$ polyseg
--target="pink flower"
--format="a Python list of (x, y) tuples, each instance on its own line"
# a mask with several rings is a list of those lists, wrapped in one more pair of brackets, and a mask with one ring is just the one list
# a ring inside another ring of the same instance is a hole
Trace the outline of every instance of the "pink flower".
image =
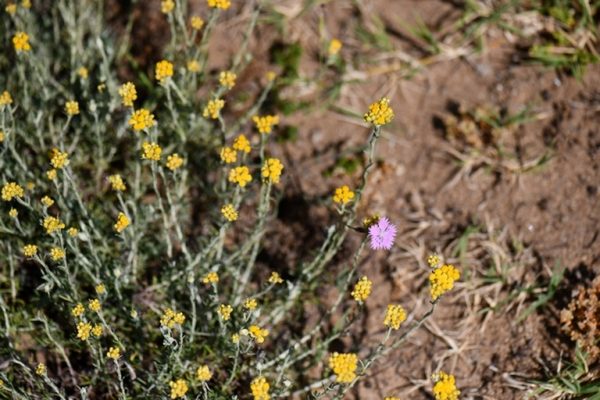
[(370, 245), (371, 249), (376, 250), (383, 249), (388, 250), (392, 248), (397, 231), (396, 227), (391, 223), (387, 217), (382, 217), (378, 222), (370, 226), (368, 233), (370, 240)]

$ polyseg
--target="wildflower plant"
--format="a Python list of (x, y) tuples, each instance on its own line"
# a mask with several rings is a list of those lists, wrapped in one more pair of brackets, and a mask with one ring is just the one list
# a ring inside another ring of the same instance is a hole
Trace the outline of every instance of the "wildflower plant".
[[(128, 58), (127, 46), (106, 34), (102, 2), (61, 0), (45, 4), (51, 11), (21, 2), (2, 15), (4, 40), (0, 60), (0, 148), (1, 216), (0, 277), (0, 302), (3, 336), (1, 347), (0, 395), (9, 398), (71, 398), (76, 392), (83, 398), (252, 398), (260, 400), (313, 393), (317, 398), (332, 394), (340, 400), (380, 357), (397, 347), (432, 314), (436, 304), (461, 275), (453, 265), (436, 266), (431, 275), (431, 308), (419, 319), (397, 303), (380, 310), (385, 336), (375, 348), (362, 350), (351, 346), (343, 352), (331, 351), (329, 344), (343, 335), (352, 336), (352, 325), (377, 284), (364, 276), (356, 278), (366, 249), (393, 251), (397, 232), (391, 217), (373, 218), (366, 227), (354, 228), (364, 197), (382, 128), (395, 117), (388, 98), (370, 105), (364, 117), (370, 132), (364, 149), (367, 162), (357, 182), (339, 187), (327, 196), (333, 221), (319, 247), (307, 250), (297, 266), (265, 266), (257, 261), (262, 247), (273, 240), (272, 223), (291, 169), (273, 144), (284, 118), (266, 102), (276, 75), (261, 84), (256, 102), (241, 112), (232, 95), (250, 57), (247, 43), (261, 16), (261, 7), (255, 7), (249, 19), (244, 40), (227, 69), (214, 75), (206, 68), (209, 41), (215, 25), (231, 12), (230, 0), (207, 0), (206, 14), (194, 14), (186, 1), (160, 1), (161, 16), (169, 25), (171, 39), (158, 63), (148, 67), (146, 75), (155, 79), (120, 79), (116, 72)], [(335, 271), (338, 296), (325, 315), (344, 314), (341, 328), (328, 330), (322, 322), (301, 332), (293, 328), (305, 298), (314, 297), (316, 285), (330, 279), (329, 271)], [(322, 378), (306, 385), (301, 377), (306, 363), (321, 366)], [(349, 257), (341, 251), (347, 235), (360, 235), (359, 248)], [(331, 41), (329, 55), (341, 58), (341, 42)], [(46, 356), (43, 365), (29, 358), (33, 348)], [(339, 272), (331, 265), (337, 256), (349, 261)]]

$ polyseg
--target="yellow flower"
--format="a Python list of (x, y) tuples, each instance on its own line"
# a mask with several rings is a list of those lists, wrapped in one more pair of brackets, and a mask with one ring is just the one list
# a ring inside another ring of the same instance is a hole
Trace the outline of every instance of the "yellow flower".
[(17, 218), (18, 216), (18, 212), (15, 208), (11, 208), (9, 211), (9, 216), (13, 218)]
[(109, 351), (106, 353), (106, 357), (114, 360), (118, 360), (121, 356), (121, 352), (119, 348), (114, 346), (112, 347), (110, 347)]
[(356, 284), (351, 294), (357, 302), (364, 302), (369, 296), (371, 292), (372, 282), (364, 275)]
[(170, 396), (171, 399), (181, 398), (185, 397), (186, 394), (188, 390), (188, 386), (185, 380), (181, 379), (177, 379), (179, 380), (169, 382), (169, 385), (171, 389)]
[(269, 334), (269, 332), (267, 329), (263, 329), (256, 325), (251, 325), (248, 329), (249, 334), (256, 342), (256, 343), (260, 344), (264, 343), (265, 339)]
[(143, 109), (136, 110), (131, 116), (128, 123), (136, 132), (149, 128), (155, 125), (156, 121), (154, 120), (154, 116), (149, 110), (142, 108)]
[(100, 337), (103, 333), (103, 328), (101, 325), (97, 324), (92, 328), (92, 334), (96, 337)]
[(237, 160), (237, 155), (236, 151), (229, 147), (222, 147), (220, 151), (220, 155), (221, 161), (227, 164), (235, 163)]
[(203, 365), (199, 367), (198, 368), (196, 372), (197, 379), (200, 381), (205, 382), (211, 379), (213, 374), (212, 373), (207, 365)]
[(46, 367), (44, 363), (39, 363), (36, 368), (36, 374), (40, 376), (46, 375), (47, 371)]
[(231, 4), (230, 0), (207, 0), (208, 7), (215, 8), (226, 10), (230, 7)]
[(460, 278), (460, 273), (457, 268), (452, 265), (444, 265), (431, 272), (429, 276), (430, 288), (431, 299), (434, 301), (438, 299), (441, 295), (451, 290), (454, 286), (454, 282)]
[(431, 268), (435, 268), (438, 267), (441, 262), (441, 259), (439, 255), (435, 254), (432, 254), (428, 256), (427, 261), (429, 265)]
[(54, 200), (48, 196), (44, 196), (41, 200), (41, 203), (46, 207), (50, 207), (54, 204)]
[(338, 54), (342, 47), (342, 42), (335, 38), (330, 41), (328, 49), (328, 52), (330, 56), (334, 56)]
[(369, 106), (369, 110), (364, 116), (364, 120), (367, 122), (377, 126), (388, 124), (394, 117), (393, 111), (389, 105), (389, 99), (385, 97), (374, 103)]
[(28, 244), (24, 246), (23, 246), (22, 250), (23, 254), (27, 257), (32, 257), (36, 255), (37, 251), (37, 246), (32, 244)]
[(398, 330), (400, 326), (406, 319), (406, 313), (401, 305), (393, 305), (388, 305), (384, 321), (384, 325), (392, 329)]
[(13, 3), (9, 3), (5, 8), (5, 10), (8, 14), (13, 15), (16, 13), (17, 9), (17, 5)]
[(253, 179), (247, 166), (238, 166), (230, 171), (228, 179), (230, 183), (236, 183), (243, 188)]
[(108, 179), (111, 185), (112, 190), (117, 191), (125, 191), (126, 189), (126, 185), (123, 180), (121, 176), (122, 175), (116, 174), (108, 176)]
[(89, 72), (87, 68), (85, 67), (80, 67), (77, 72), (80, 77), (85, 80), (86, 79), (89, 77)]
[(200, 64), (198, 61), (194, 60), (189, 60), (187, 63), (187, 70), (190, 72), (195, 73), (200, 72), (201, 68)]
[(185, 316), (180, 312), (176, 312), (170, 308), (166, 308), (160, 320), (161, 325), (170, 329), (174, 328), (177, 325), (182, 326), (185, 320)]
[(9, 105), (13, 103), (13, 101), (12, 97), (8, 91), (5, 91), (0, 94), (0, 106), (4, 106)]
[(268, 280), (269, 283), (275, 284), (279, 284), (283, 283), (283, 280), (279, 274), (280, 273), (274, 272), (272, 272)]
[(78, 303), (75, 307), (72, 308), (71, 313), (74, 317), (80, 317), (85, 311), (85, 309), (82, 303)]
[(230, 318), (232, 311), (233, 313), (233, 308), (231, 305), (227, 304), (220, 304), (218, 308), (218, 313), (220, 316), (224, 321), (228, 321)]
[(197, 16), (192, 16), (190, 20), (190, 23), (192, 27), (194, 30), (198, 30), (202, 29), (203, 25), (204, 25), (204, 21), (201, 17)]
[(219, 77), (219, 83), (224, 87), (228, 89), (230, 89), (234, 87), (236, 82), (237, 76), (234, 72), (230, 71), (221, 71)]
[(31, 191), (35, 188), (36, 184), (34, 182), (30, 181), (29, 180), (26, 184), (26, 189), (30, 191)]
[(0, 143), (1, 143), (5, 140), (5, 136), (4, 132), (0, 130)]
[(26, 33), (22, 32), (18, 32), (13, 36), (12, 41), (13, 45), (16, 52), (27, 52), (31, 50), (31, 47), (29, 41), (29, 37)]
[(239, 333), (234, 333), (233, 335), (232, 333), (231, 339), (234, 344), (238, 344), (240, 340), (240, 336)]
[(24, 191), (21, 186), (14, 182), (11, 182), (4, 184), (1, 193), (2, 200), (7, 201), (11, 201), (14, 197), (20, 198), (24, 196)]
[(118, 92), (121, 98), (123, 105), (127, 107), (133, 107), (133, 103), (137, 98), (137, 93), (135, 85), (131, 81), (123, 84), (119, 87)]
[(435, 383), (433, 389), (433, 393), (436, 400), (458, 400), (460, 392), (456, 387), (455, 382), (455, 378), (453, 375), (447, 374), (443, 372), (440, 372), (433, 375), (432, 377)]
[(159, 161), (161, 156), (162, 150), (160, 146), (157, 143), (144, 141), (146, 142), (143, 142), (142, 147), (143, 151), (142, 158), (145, 159), (153, 161)]
[(56, 169), (51, 169), (46, 172), (46, 174), (47, 178), (52, 181), (56, 179), (57, 177), (57, 173)]
[(172, 0), (162, 0), (161, 3), (161, 12), (165, 14), (169, 14), (174, 9), (175, 5), (174, 1)]
[(128, 217), (122, 212), (119, 212), (116, 223), (114, 225), (114, 229), (119, 233), (120, 233), (130, 225), (130, 221)]
[(91, 324), (87, 322), (79, 322), (77, 326), (77, 338), (78, 338), (83, 341), (87, 341), (89, 338), (92, 328)]
[(58, 247), (53, 247), (50, 252), (50, 256), (53, 261), (57, 261), (62, 259), (65, 257), (65, 253), (64, 250)]
[(217, 273), (213, 271), (208, 273), (202, 278), (202, 282), (205, 284), (214, 283), (218, 283), (219, 281), (219, 277)]
[(336, 376), (336, 381), (340, 383), (349, 383), (353, 381), (356, 376), (355, 372), (357, 367), (358, 357), (353, 353), (342, 353), (342, 354), (335, 352), (330, 356), (329, 361), (329, 366), (333, 371)]
[(269, 390), (270, 386), (265, 377), (260, 376), (252, 380), (250, 387), (254, 400), (270, 400)]
[(203, 117), (205, 118), (218, 119), (220, 114), (220, 110), (224, 107), (225, 103), (225, 101), (221, 99), (213, 99), (215, 100), (210, 100), (206, 106), (203, 111)]
[(101, 83), (97, 85), (97, 90), (99, 93), (103, 93), (106, 88), (106, 84), (105, 83)]
[(57, 148), (53, 148), (51, 152), (51, 157), (50, 162), (52, 166), (56, 169), (61, 169), (65, 166), (69, 164), (69, 160), (68, 155), (66, 152), (62, 152)]
[(400, 400), (399, 398), (392, 396), (387, 396), (389, 397), (385, 397), (384, 400)]
[(269, 71), (266, 73), (266, 77), (269, 82), (270, 82), (274, 81), (277, 76), (277, 74), (273, 71)]
[(168, 156), (167, 159), (166, 166), (172, 171), (174, 171), (180, 168), (183, 164), (184, 159), (176, 153), (173, 154)]
[(224, 205), (221, 209), (221, 212), (223, 216), (227, 221), (232, 222), (236, 221), (238, 218), (238, 212), (237, 212), (232, 204), (226, 204), (228, 205)]
[(66, 112), (68, 116), (72, 116), (76, 115), (80, 113), (79, 107), (79, 103), (76, 101), (67, 101), (65, 105), (65, 112)]
[(250, 143), (246, 137), (245, 135), (241, 134), (234, 140), (233, 146), (232, 146), (234, 150), (240, 151), (246, 153), (250, 153), (251, 150)]
[(350, 189), (347, 185), (343, 185), (343, 186), (336, 188), (333, 198), (333, 201), (338, 204), (346, 205), (347, 204), (353, 200), (356, 194), (352, 191)]
[(170, 62), (166, 60), (161, 60), (163, 61), (159, 61), (156, 65), (155, 72), (155, 78), (162, 83), (168, 78), (169, 78), (173, 76), (173, 64)]
[(22, 3), (21, 3), (23, 7), (28, 9), (31, 8), (31, 1), (29, 0), (22, 0)]
[(275, 115), (267, 115), (265, 116), (254, 116), (253, 119), (257, 129), (261, 134), (268, 134), (272, 132), (273, 126), (279, 124), (279, 116)]
[(99, 300), (97, 299), (93, 299), (89, 301), (88, 306), (91, 311), (96, 312), (100, 311), (101, 307), (101, 304)]
[(71, 237), (76, 237), (78, 233), (78, 229), (74, 227), (70, 227), (67, 231), (67, 234)]
[(102, 295), (106, 293), (106, 288), (104, 284), (98, 284), (95, 288), (95, 290), (98, 295)]
[(57, 231), (59, 231), (65, 228), (65, 224), (57, 218), (52, 216), (46, 216), (43, 222), (43, 226), (46, 230), (47, 234), (51, 234)]
[(372, 225), (378, 223), (380, 219), (380, 215), (378, 214), (374, 214), (369, 216), (368, 216), (363, 219), (363, 225), (365, 228), (369, 228)]
[(245, 300), (244, 304), (244, 308), (251, 311), (256, 309), (258, 305), (258, 303), (256, 299), (250, 298), (252, 299), (249, 299)]
[(265, 162), (261, 169), (261, 174), (264, 180), (272, 182), (276, 184), (279, 183), (281, 174), (284, 167), (283, 166), (279, 159), (275, 158), (268, 158)]

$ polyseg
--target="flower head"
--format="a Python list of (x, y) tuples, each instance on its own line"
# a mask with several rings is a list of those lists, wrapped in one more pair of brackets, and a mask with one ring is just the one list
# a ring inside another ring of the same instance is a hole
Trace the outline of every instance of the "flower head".
[(428, 256), (427, 261), (428, 263), (431, 268), (437, 268), (441, 262), (441, 259), (439, 255), (435, 254), (432, 254)]
[(219, 281), (219, 277), (217, 273), (213, 271), (208, 273), (202, 278), (202, 282), (205, 284), (218, 283)]
[(120, 192), (121, 191), (125, 191), (126, 189), (126, 185), (123, 180), (121, 176), (122, 175), (116, 174), (108, 176), (108, 179), (111, 185), (112, 190)]
[(273, 126), (279, 124), (279, 116), (275, 115), (267, 115), (265, 116), (253, 116), (253, 120), (258, 131), (262, 134), (268, 134), (272, 132)]
[(186, 65), (188, 71), (194, 73), (200, 72), (201, 68), (201, 66), (199, 62), (195, 60), (189, 60)]
[(153, 161), (159, 161), (162, 153), (162, 149), (161, 148), (157, 143), (144, 141), (142, 145), (142, 158), (145, 159)]
[(12, 40), (14, 48), (17, 53), (22, 52), (27, 52), (31, 50), (31, 46), (29, 42), (29, 37), (27, 33), (22, 32), (18, 32), (13, 36)]
[(14, 182), (11, 182), (4, 184), (1, 193), (2, 200), (7, 201), (11, 201), (14, 197), (20, 198), (24, 196), (24, 191), (21, 186)]
[(224, 321), (228, 321), (230, 318), (232, 311), (233, 313), (233, 308), (231, 305), (227, 304), (220, 304), (217, 311), (220, 316), (223, 320)]
[(97, 324), (92, 328), (92, 332), (91, 330), (93, 336), (98, 337), (102, 336), (103, 332), (103, 328), (102, 325), (98, 324)]
[(12, 104), (14, 102), (13, 101), (12, 97), (8, 91), (5, 91), (0, 94), (0, 107)]
[(46, 207), (50, 207), (54, 204), (54, 200), (48, 196), (44, 196), (43, 198), (42, 196), (41, 203)]
[(11, 208), (8, 213), (11, 218), (17, 218), (18, 216), (18, 212), (15, 208)]
[(43, 222), (43, 226), (46, 230), (47, 234), (51, 234), (57, 231), (59, 231), (65, 228), (65, 224), (57, 218), (52, 216), (46, 216)]
[(65, 166), (69, 164), (69, 160), (68, 155), (66, 152), (61, 152), (58, 148), (54, 148), (51, 150), (50, 157), (50, 162), (52, 166), (56, 169), (61, 169), (65, 167)]
[(82, 303), (78, 303), (77, 305), (72, 308), (71, 313), (74, 317), (79, 317), (84, 314), (85, 310), (85, 308)]
[(170, 396), (171, 399), (184, 398), (188, 390), (188, 386), (185, 380), (181, 379), (177, 379), (179, 380), (169, 382), (169, 385), (171, 389)]
[(122, 212), (119, 212), (116, 223), (115, 223), (113, 227), (116, 232), (120, 233), (124, 230), (130, 225), (130, 221), (128, 217)]
[(105, 285), (101, 283), (102, 284), (98, 284), (95, 288), (95, 292), (99, 295), (102, 295), (106, 293), (106, 289)]
[(223, 216), (227, 221), (232, 222), (236, 221), (238, 218), (238, 212), (237, 212), (232, 204), (226, 204), (228, 205), (224, 205), (221, 209), (221, 212)]
[(167, 168), (171, 170), (171, 171), (175, 171), (180, 168), (183, 164), (184, 161), (183, 158), (176, 153), (173, 154), (168, 156), (167, 159), (166, 164)]
[(111, 346), (108, 352), (107, 351), (106, 357), (114, 360), (118, 360), (121, 356), (121, 352), (119, 348), (115, 346), (112, 347)]
[(62, 249), (58, 247), (53, 247), (50, 252), (50, 256), (53, 261), (58, 261), (64, 258), (65, 256), (65, 251)]
[(36, 368), (36, 374), (41, 376), (46, 375), (47, 371), (46, 367), (44, 363), (39, 363)]
[(142, 108), (143, 109), (136, 110), (131, 116), (128, 123), (134, 130), (136, 132), (149, 128), (155, 125), (156, 121), (154, 120), (154, 116), (149, 110)]
[(265, 377), (259, 376), (261, 377), (254, 378), (251, 383), (250, 387), (254, 400), (270, 400), (269, 390), (270, 386)]
[(248, 299), (246, 299), (243, 306), (248, 310), (250, 310), (251, 311), (256, 309), (258, 305), (258, 303), (256, 299), (252, 298)]
[(283, 279), (281, 277), (278, 272), (273, 271), (270, 276), (268, 280), (269, 283), (274, 284), (279, 284), (283, 283)]
[(343, 186), (336, 188), (335, 192), (333, 196), (333, 201), (338, 204), (345, 205), (352, 201), (355, 197), (355, 193), (352, 191), (350, 189), (347, 185), (343, 185)]
[(135, 85), (131, 81), (123, 84), (119, 87), (118, 92), (121, 98), (123, 105), (127, 107), (133, 107), (133, 103), (137, 98), (137, 93)]
[(369, 110), (364, 116), (365, 121), (374, 125), (379, 126), (387, 124), (391, 122), (394, 117), (393, 109), (389, 105), (389, 99), (385, 97), (374, 103), (369, 106)]
[(457, 268), (452, 265), (443, 265), (435, 269), (429, 274), (430, 292), (432, 301), (437, 300), (440, 296), (454, 288), (454, 282), (460, 278), (460, 273)]
[(162, 0), (161, 3), (161, 12), (165, 14), (169, 14), (174, 9), (175, 5), (174, 1), (172, 0)]
[(27, 257), (32, 257), (36, 255), (37, 251), (37, 246), (32, 244), (28, 244), (24, 246), (23, 246), (22, 250), (23, 254)]
[(207, 0), (208, 7), (215, 8), (226, 10), (230, 7), (231, 4), (230, 0)]
[(55, 180), (57, 177), (57, 172), (55, 168), (48, 170), (46, 173), (47, 178), (51, 181)]
[(281, 174), (284, 167), (280, 160), (276, 158), (267, 158), (261, 169), (261, 174), (264, 180), (272, 182), (276, 184), (279, 183)]
[(244, 188), (252, 179), (248, 166), (239, 166), (232, 169), (229, 174), (228, 180), (232, 183), (237, 183), (240, 187)]
[(159, 61), (156, 65), (155, 72), (155, 78), (162, 83), (164, 83), (166, 79), (172, 77), (173, 75), (173, 64), (170, 62), (166, 60), (161, 60), (163, 61)]
[(234, 150), (230, 147), (222, 147), (220, 151), (220, 157), (221, 161), (227, 164), (235, 163), (237, 160), (237, 154), (235, 150)]
[(229, 89), (233, 88), (236, 82), (237, 76), (234, 72), (230, 71), (222, 71), (219, 76), (219, 83), (224, 87), (228, 89)]
[(79, 103), (76, 101), (70, 100), (72, 101), (67, 101), (65, 105), (65, 111), (68, 116), (72, 116), (76, 115), (80, 113), (79, 107)]
[(221, 99), (213, 99), (208, 102), (203, 111), (203, 117), (206, 118), (214, 119), (218, 119), (220, 114), (221, 109), (225, 106), (225, 101)]
[(192, 16), (190, 20), (190, 24), (194, 30), (198, 30), (202, 29), (203, 25), (204, 25), (204, 21), (201, 17), (197, 16)]
[(100, 311), (101, 307), (101, 304), (99, 300), (97, 299), (93, 299), (89, 301), (88, 306), (91, 311), (96, 312)]
[(458, 400), (460, 392), (456, 387), (455, 382), (455, 378), (453, 375), (447, 374), (443, 372), (440, 372), (433, 375), (433, 379), (435, 383), (433, 389), (433, 393), (436, 400)]
[(406, 320), (406, 313), (404, 309), (401, 305), (394, 305), (390, 304), (387, 306), (387, 310), (384, 321), (384, 325), (390, 328), (395, 330), (399, 329), (401, 323)]
[(174, 328), (176, 325), (181, 326), (185, 322), (185, 318), (184, 314), (180, 312), (176, 312), (170, 308), (167, 308), (164, 313), (160, 320), (161, 325), (170, 329)]
[(370, 240), (370, 245), (371, 249), (375, 250), (384, 249), (388, 250), (392, 248), (397, 231), (396, 227), (391, 223), (387, 217), (381, 217), (378, 222), (374, 224), (369, 227), (368, 233)]
[(84, 80), (88, 78), (89, 76), (89, 72), (87, 68), (82, 66), (77, 70), (77, 74)]
[(335, 38), (330, 41), (328, 49), (328, 52), (330, 56), (334, 56), (338, 54), (342, 47), (342, 42), (338, 39)]
[(79, 322), (77, 325), (77, 338), (83, 341), (87, 341), (88, 340), (92, 330), (92, 327), (90, 323), (86, 322)]
[(16, 13), (17, 9), (17, 5), (13, 3), (9, 3), (5, 8), (5, 10), (8, 14), (13, 15)]
[(340, 383), (349, 383), (353, 381), (356, 376), (356, 372), (358, 359), (356, 354), (352, 353), (342, 353), (342, 354), (335, 352), (330, 356), (329, 361), (329, 366), (333, 371), (336, 376), (336, 381)]
[(256, 325), (252, 325), (248, 328), (248, 332), (251, 337), (256, 341), (256, 343), (260, 344), (264, 343), (265, 339), (269, 334), (269, 330), (261, 328), (260, 327)]
[(212, 377), (212, 373), (207, 365), (203, 365), (199, 367), (198, 368), (196, 372), (197, 379), (202, 382), (204, 382), (209, 381)]
[(245, 135), (241, 134), (234, 140), (233, 146), (232, 146), (234, 150), (240, 151), (246, 153), (250, 153), (251, 149), (250, 143), (246, 137)]
[(352, 297), (358, 302), (364, 302), (370, 295), (372, 286), (372, 282), (364, 275), (355, 285), (353, 290), (351, 293)]
[(71, 227), (67, 230), (67, 234), (72, 237), (76, 237), (78, 233), (79, 232), (77, 228), (73, 227)]

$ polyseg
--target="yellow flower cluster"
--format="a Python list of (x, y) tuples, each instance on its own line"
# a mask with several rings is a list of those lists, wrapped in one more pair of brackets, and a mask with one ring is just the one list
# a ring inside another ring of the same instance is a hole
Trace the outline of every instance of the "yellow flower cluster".
[(438, 267), (441, 262), (441, 259), (439, 255), (435, 254), (432, 254), (428, 256), (427, 261), (429, 265), (431, 268), (435, 268)]
[(99, 300), (97, 299), (93, 299), (89, 301), (88, 306), (89, 309), (94, 312), (99, 312), (101, 309), (101, 304)]
[(155, 125), (156, 121), (154, 120), (154, 116), (149, 110), (142, 108), (143, 109), (136, 110), (131, 116), (128, 122), (131, 127), (137, 132), (151, 127)]
[(400, 325), (406, 320), (406, 313), (404, 309), (401, 305), (396, 305), (388, 304), (387, 309), (384, 321), (384, 325), (390, 328), (395, 330), (399, 329)]
[(62, 259), (65, 257), (65, 253), (64, 250), (58, 247), (53, 247), (50, 251), (50, 256), (53, 261), (57, 261)]
[(201, 66), (199, 62), (195, 60), (189, 60), (186, 66), (188, 71), (194, 73), (200, 72), (201, 68)]
[(142, 158), (145, 159), (153, 161), (159, 161), (162, 153), (162, 149), (161, 148), (157, 143), (144, 141), (142, 145)]
[(385, 397), (384, 400), (401, 400), (397, 397), (391, 396), (387, 397)]
[(95, 290), (98, 295), (102, 295), (106, 293), (106, 289), (105, 285), (101, 283), (102, 284), (98, 284), (95, 288)]
[(71, 313), (74, 317), (80, 317), (85, 312), (85, 308), (82, 303), (78, 303), (75, 307), (72, 308)]
[(8, 213), (11, 218), (17, 218), (18, 216), (18, 212), (15, 208), (11, 208)]
[(351, 294), (357, 302), (363, 302), (370, 296), (372, 286), (372, 282), (364, 275), (356, 284)]
[(39, 363), (36, 368), (36, 374), (41, 376), (46, 375), (47, 371), (46, 367), (44, 363)]
[(123, 105), (127, 107), (133, 107), (133, 103), (137, 98), (137, 91), (135, 86), (132, 82), (128, 82), (123, 84), (119, 87), (118, 92), (121, 98)]
[(454, 282), (460, 278), (460, 273), (457, 268), (452, 265), (442, 265), (442, 266), (433, 270), (429, 276), (431, 300), (433, 301), (437, 300), (440, 296), (454, 288)]
[(233, 146), (232, 146), (235, 150), (243, 152), (247, 154), (250, 153), (251, 149), (250, 143), (246, 136), (242, 134), (240, 134), (234, 141)]
[(272, 182), (276, 184), (279, 183), (281, 174), (284, 167), (280, 160), (276, 158), (268, 158), (265, 162), (261, 169), (261, 174), (264, 180)]
[(69, 164), (68, 154), (66, 152), (62, 152), (57, 148), (53, 148), (51, 152), (51, 156), (50, 161), (51, 165), (56, 169), (61, 169), (67, 165)]
[(92, 327), (90, 323), (86, 322), (79, 322), (77, 325), (77, 338), (83, 341), (87, 341), (88, 340), (92, 330)]
[(13, 15), (16, 13), (17, 9), (17, 5), (13, 3), (12, 4), (8, 4), (5, 8), (5, 10), (8, 14)]
[(260, 376), (252, 380), (250, 387), (254, 400), (270, 400), (269, 390), (270, 386), (265, 377)]
[(179, 380), (169, 382), (169, 385), (171, 389), (170, 396), (171, 399), (184, 398), (188, 390), (188, 386), (185, 380), (181, 379), (177, 379)]
[(217, 273), (213, 271), (208, 273), (202, 278), (202, 281), (204, 284), (217, 283), (219, 282), (219, 277)]
[(268, 280), (269, 283), (274, 284), (279, 284), (283, 283), (283, 280), (279, 274), (280, 273), (275, 272), (272, 272)]
[(120, 174), (115, 174), (108, 177), (108, 179), (112, 188), (112, 190), (117, 191), (125, 191), (126, 189), (126, 185), (123, 180)]
[(256, 325), (252, 325), (248, 328), (248, 332), (251, 337), (256, 341), (256, 343), (260, 344), (264, 343), (265, 339), (269, 334), (269, 330), (261, 328), (260, 327)]
[(46, 172), (46, 174), (48, 179), (52, 181), (56, 179), (57, 175), (57, 173), (56, 169), (51, 169)]
[(203, 110), (203, 117), (205, 118), (218, 119), (220, 114), (221, 109), (225, 106), (225, 101), (221, 99), (213, 99), (215, 100), (210, 100)]
[(155, 78), (162, 83), (164, 83), (166, 79), (172, 77), (173, 75), (174, 70), (173, 65), (172, 63), (166, 60), (161, 60), (156, 64), (155, 73)]
[(268, 134), (272, 132), (273, 126), (279, 124), (279, 116), (275, 115), (267, 115), (265, 116), (253, 116), (253, 120), (258, 131), (262, 134)]
[(52, 216), (46, 216), (43, 222), (43, 226), (46, 230), (47, 234), (51, 234), (57, 231), (59, 231), (65, 228), (65, 224), (57, 218)]
[(228, 178), (229, 182), (233, 183), (237, 183), (240, 187), (244, 188), (252, 179), (248, 166), (238, 166), (230, 171)]
[(220, 151), (220, 157), (221, 161), (227, 164), (235, 163), (237, 160), (237, 152), (233, 149), (229, 147), (222, 147)]
[(8, 91), (5, 91), (0, 94), (0, 106), (4, 106), (12, 104), (13, 100), (12, 97)]
[(244, 301), (244, 308), (251, 311), (251, 310), (255, 310), (257, 308), (258, 304), (257, 300), (253, 298), (251, 298)]
[(77, 71), (78, 75), (83, 79), (85, 80), (86, 79), (89, 77), (89, 72), (87, 68), (85, 67), (80, 67)]
[(167, 168), (171, 170), (171, 171), (175, 171), (180, 168), (183, 164), (184, 161), (183, 158), (176, 153), (173, 154), (168, 156), (167, 159), (166, 164)]
[(32, 257), (36, 255), (37, 251), (37, 246), (32, 244), (26, 244), (28, 245), (24, 245), (22, 249), (23, 254), (27, 257)]
[(174, 311), (170, 308), (167, 308), (164, 313), (160, 320), (161, 325), (170, 329), (171, 329), (177, 325), (182, 326), (185, 321), (185, 317), (183, 313)]
[(116, 232), (120, 233), (124, 230), (130, 225), (130, 221), (128, 217), (122, 212), (119, 212), (116, 223), (115, 223), (113, 227)]
[(190, 20), (190, 23), (192, 27), (194, 30), (198, 30), (202, 29), (203, 25), (204, 25), (204, 21), (201, 17), (197, 16), (192, 16)]
[(92, 328), (92, 333), (95, 337), (99, 337), (101, 336), (103, 332), (103, 328), (101, 325), (97, 324)]
[(389, 105), (389, 99), (385, 97), (374, 103), (369, 106), (369, 110), (364, 116), (365, 121), (374, 125), (379, 126), (387, 124), (393, 120), (394, 116), (393, 110)]
[(207, 0), (207, 2), (208, 6), (212, 8), (216, 8), (225, 10), (229, 8), (231, 4), (230, 0)]
[(378, 223), (380, 219), (380, 215), (378, 214), (374, 214), (369, 216), (368, 216), (363, 219), (363, 225), (365, 228), (369, 228), (372, 225)]
[(222, 71), (219, 76), (219, 83), (224, 87), (228, 89), (230, 89), (234, 87), (236, 82), (237, 76), (234, 72), (230, 71)]
[(80, 113), (79, 107), (79, 103), (76, 101), (71, 100), (73, 101), (67, 101), (65, 105), (65, 112), (66, 112), (68, 116), (72, 116), (76, 115)]
[(174, 9), (175, 5), (174, 1), (172, 0), (162, 0), (161, 3), (161, 12), (165, 14), (167, 14), (169, 13)]
[(41, 203), (46, 207), (50, 207), (54, 204), (54, 200), (48, 196), (44, 196), (41, 200)]
[(356, 376), (356, 372), (358, 359), (356, 354), (352, 353), (342, 353), (342, 354), (335, 352), (330, 356), (329, 361), (329, 366), (333, 371), (336, 376), (336, 381), (340, 383), (349, 383), (353, 381)]
[(447, 374), (443, 372), (440, 372), (433, 375), (433, 380), (436, 382), (433, 388), (433, 393), (436, 400), (458, 400), (460, 392), (456, 387), (455, 382), (455, 378), (453, 375)]
[(220, 316), (224, 321), (228, 321), (230, 318), (233, 311), (233, 307), (231, 305), (227, 304), (220, 304), (218, 308), (218, 313)]
[(1, 194), (2, 200), (7, 201), (11, 201), (14, 197), (20, 198), (24, 196), (24, 191), (22, 187), (16, 183), (14, 182), (9, 182), (4, 185), (2, 189)]
[(335, 38), (330, 41), (328, 49), (328, 52), (330, 56), (334, 56), (338, 54), (342, 47), (342, 42), (338, 39)]
[(227, 221), (232, 222), (236, 221), (238, 218), (238, 212), (237, 212), (232, 204), (226, 204), (228, 205), (224, 205), (221, 209), (221, 212), (223, 216)]
[(2, 143), (4, 141), (5, 137), (5, 136), (4, 132), (0, 130), (0, 143)]
[(196, 372), (196, 376), (199, 381), (204, 382), (209, 381), (212, 377), (212, 373), (207, 365), (203, 365), (199, 367), (198, 368)]
[(347, 185), (343, 185), (343, 186), (336, 188), (336, 189), (333, 196), (333, 200), (335, 203), (344, 205), (348, 203), (354, 199), (355, 195), (356, 194), (352, 191), (350, 189)]
[(12, 40), (13, 46), (17, 53), (20, 52), (27, 52), (31, 50), (31, 46), (29, 42), (29, 37), (27, 33), (22, 32), (18, 32), (13, 36)]
[(118, 360), (120, 358), (121, 354), (120, 350), (118, 347), (112, 346), (114, 347), (110, 347), (109, 351), (106, 353), (106, 357), (114, 360)]

